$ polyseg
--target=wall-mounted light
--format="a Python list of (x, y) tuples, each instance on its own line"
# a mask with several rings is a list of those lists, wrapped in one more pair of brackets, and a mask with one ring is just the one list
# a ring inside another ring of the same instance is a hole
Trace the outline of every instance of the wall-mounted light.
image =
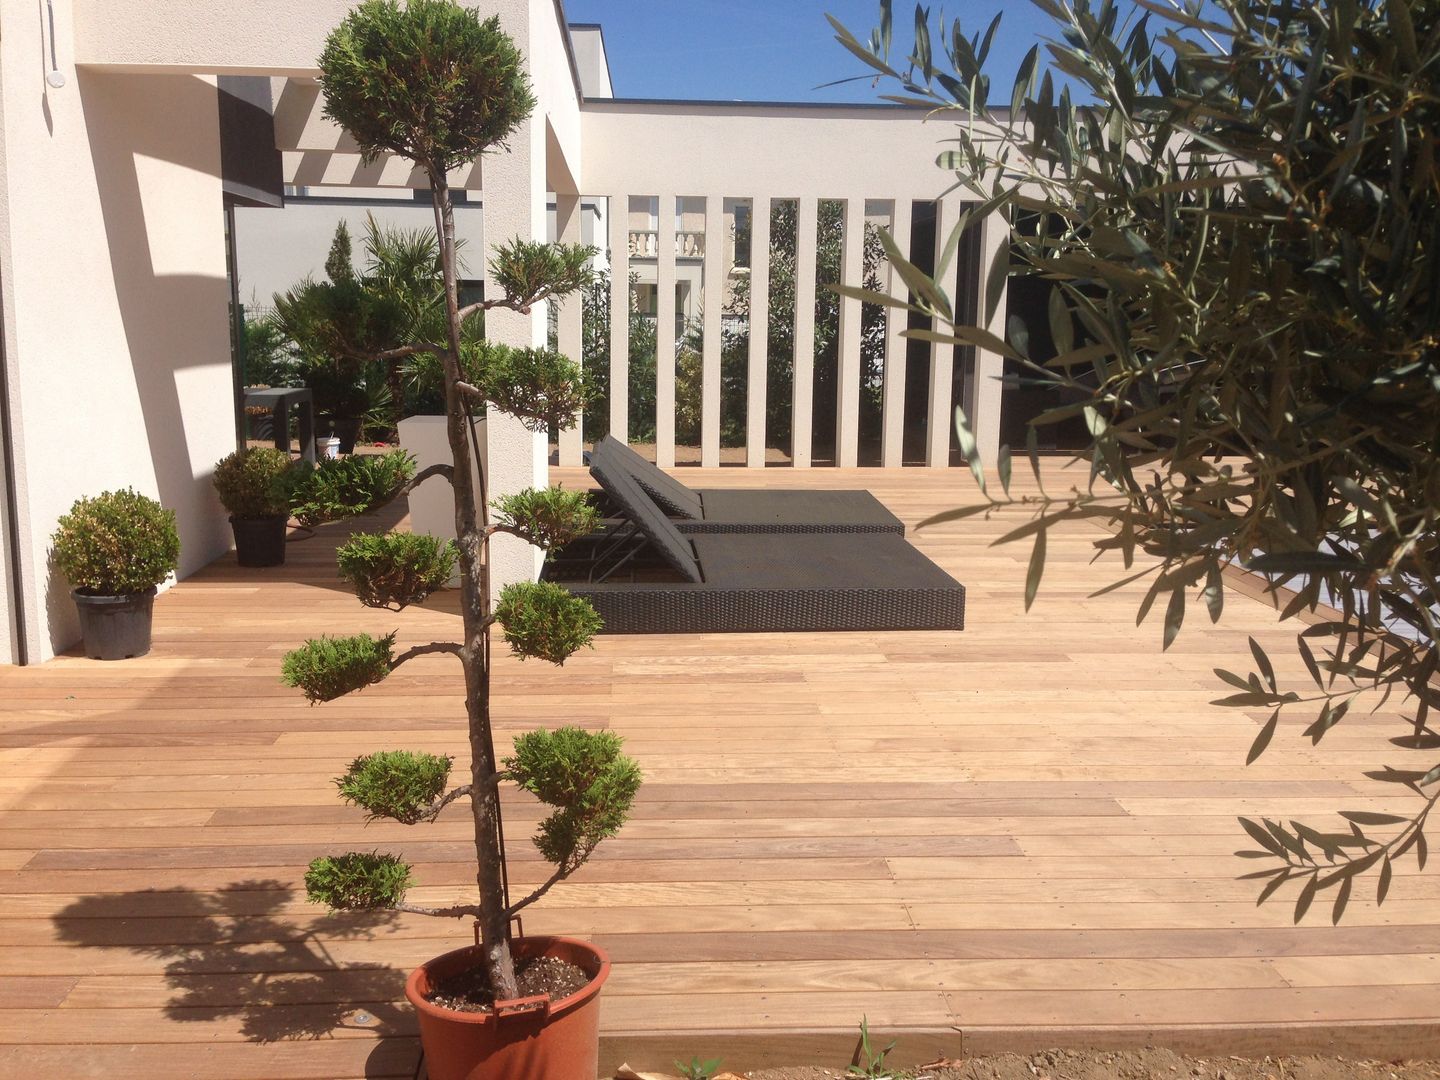
[(46, 0), (48, 18), (50, 55), (51, 69), (47, 72), (46, 81), (50, 87), (58, 89), (66, 86), (66, 78), (63, 72), (59, 69), (56, 42), (55, 19), (53, 0)]

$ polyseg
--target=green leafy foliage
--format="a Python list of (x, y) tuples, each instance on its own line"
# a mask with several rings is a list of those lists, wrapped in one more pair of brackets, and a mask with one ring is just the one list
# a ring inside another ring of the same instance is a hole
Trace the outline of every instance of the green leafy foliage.
[[(890, 65), (880, 32), (866, 46), (836, 24), (842, 45), (915, 98), (968, 111), (939, 163), (977, 200), (956, 234), (995, 212), (1014, 217), (1014, 247), (984, 271), (992, 287), (1016, 276), (1046, 283), (1052, 294), (1044, 318), (1012, 325), (1006, 342), (978, 327), (953, 326), (951, 339), (1006, 355), (1009, 377), (1056, 400), (1032, 425), (1083, 422), (1094, 485), (1064, 497), (987, 498), (986, 512), (1017, 505), (1033, 516), (1004, 539), (1035, 538), (1027, 593), (1039, 582), (1047, 526), (1088, 517), (1114, 531), (1096, 545), (1132, 562), (1138, 549), (1158, 562), (1139, 612), (1163, 611), (1162, 644), (1176, 640), (1192, 597), (1219, 616), (1221, 570), (1236, 563), (1269, 578), (1287, 618), (1331, 604), (1341, 615), (1310, 624), (1296, 639), (1311, 685), (1287, 690), (1257, 645), (1253, 673), (1216, 672), (1234, 691), (1217, 704), (1270, 711), (1248, 755), (1257, 760), (1296, 707), (1315, 711), (1303, 734), (1317, 743), (1363, 700), (1408, 716), (1397, 746), (1426, 755), (1418, 769), (1384, 768), (1368, 775), (1417, 800), (1406, 816), (1347, 813), (1348, 829), (1321, 830), (1297, 821), (1241, 821), (1258, 848), (1244, 853), (1273, 863), (1257, 872), (1263, 901), (1284, 885), (1298, 886), (1297, 920), (1325, 893), (1338, 921), (1360, 875), (1374, 871), (1382, 900), (1398, 857), (1425, 858), (1425, 826), (1440, 797), (1436, 728), (1440, 567), (1440, 174), (1431, 146), (1440, 76), (1440, 40), (1429, 5), (1335, 1), (1271, 5), (1232, 0), (1180, 5), (1148, 3), (1141, 21), (1122, 20), (1119, 4), (1035, 0), (1050, 22), (1048, 58), (1032, 48), (1014, 79), (1009, 118), (971, 119), (988, 101), (980, 39), (954, 29), (945, 46), (953, 77), (934, 63), (923, 23), (904, 72)], [(908, 283), (919, 271), (896, 263)]]
[(615, 834), (626, 820), (642, 778), (638, 765), (622, 752), (623, 740), (612, 732), (563, 727), (553, 731), (535, 730), (516, 737), (514, 755), (503, 762), (514, 781), (557, 811), (542, 822), (533, 841), (545, 859), (568, 873), (585, 861), (601, 841)]
[(689, 1063), (677, 1059), (673, 1063), (677, 1071), (684, 1080), (712, 1080), (723, 1064), (723, 1059), (718, 1058), (710, 1059), (701, 1059), (698, 1055), (693, 1057)]
[(586, 407), (592, 396), (592, 390), (579, 365), (556, 351), (544, 348), (516, 348), (488, 342), (475, 347), (466, 367), (474, 372), (475, 385), (490, 403), (522, 420), (533, 431), (544, 431), (553, 426), (563, 430), (574, 426), (576, 414)]
[(329, 701), (383, 680), (392, 670), (395, 634), (379, 638), (364, 633), (346, 637), (323, 637), (309, 640), (302, 646), (287, 653), (282, 661), (282, 681), (287, 685), (301, 689), (312, 703)]
[(291, 496), (291, 513), (302, 525), (311, 526), (368, 513), (385, 505), (397, 497), (415, 473), (414, 459), (403, 450), (395, 450), (382, 454), (359, 454), (322, 461), (296, 483)]
[(307, 897), (311, 902), (324, 904), (335, 910), (363, 911), (392, 909), (401, 903), (412, 882), (410, 866), (397, 857), (388, 854), (352, 852), (334, 856), (319, 857), (312, 861), (305, 875)]
[(412, 160), (437, 177), (504, 142), (535, 106), (521, 53), (500, 27), (498, 16), (482, 20), (478, 11), (444, 0), (367, 0), (351, 11), (327, 40), (320, 62), (326, 116), (351, 132), (367, 162), (387, 152)]
[(381, 751), (355, 758), (344, 775), (335, 781), (341, 796), (349, 803), (364, 807), (371, 819), (386, 818), (409, 824), (430, 818), (433, 805), (444, 792), (453, 760), (447, 756), (406, 751)]
[(592, 245), (554, 244), (523, 240), (518, 238), (501, 245), (492, 257), (490, 265), (492, 279), (506, 295), (525, 308), (549, 297), (562, 297), (594, 283), (595, 275), (591, 263), (598, 251)]
[(519, 658), (538, 658), (560, 665), (582, 647), (587, 647), (603, 625), (600, 615), (588, 601), (551, 582), (518, 582), (505, 586), (501, 591), (494, 617), (503, 629), (505, 639)]
[(599, 512), (584, 492), (567, 490), (557, 486), (541, 489), (528, 489), (495, 500), (496, 522), (498, 526), (541, 548), (548, 550), (561, 547), (596, 529), (601, 519)]
[(337, 557), (340, 576), (351, 583), (361, 601), (368, 606), (399, 610), (422, 601), (449, 582), (455, 568), (457, 553), (453, 542), (424, 534), (402, 533), (376, 534), (357, 533), (338, 549)]
[(881, 1050), (874, 1049), (870, 1040), (867, 1017), (862, 1016), (860, 1024), (860, 1042), (856, 1056), (858, 1060), (847, 1067), (846, 1075), (865, 1078), (869, 1080), (891, 1080), (893, 1072), (885, 1066), (885, 1060), (897, 1045), (893, 1039)]
[(302, 474), (288, 452), (272, 447), (254, 447), (232, 452), (216, 464), (213, 482), (222, 503), (232, 516), (242, 519), (288, 516), (291, 490)]
[(175, 514), (152, 499), (128, 488), (77, 500), (68, 513), (62, 516), (52, 537), (54, 561), (74, 590), (93, 595), (120, 595), (143, 592), (163, 581), (178, 565), (180, 547)]

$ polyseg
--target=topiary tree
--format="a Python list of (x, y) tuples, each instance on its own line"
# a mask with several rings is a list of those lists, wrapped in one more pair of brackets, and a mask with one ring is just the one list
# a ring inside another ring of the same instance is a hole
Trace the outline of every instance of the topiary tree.
[[(1054, 28), (1045, 63), (1038, 45), (1024, 58), (1004, 115), (990, 114), (985, 58), (995, 27), (967, 39), (957, 24), (942, 30), (943, 66), (922, 17), (908, 64), (890, 65), (890, 4), (867, 45), (835, 23), (842, 44), (912, 100), (969, 113), (939, 161), (978, 201), (962, 228), (990, 212), (1040, 215), (989, 270), (993, 297), (1013, 272), (1053, 285), (1041, 328), (1013, 323), (1007, 341), (954, 322), (944, 293), (907, 264), (900, 269), (921, 310), (953, 325), (953, 333), (930, 338), (1002, 352), (1018, 378), (1064, 395), (1034, 426), (1082, 416), (1092, 437), (1090, 490), (1011, 499), (1009, 449), (997, 461), (1002, 492), (987, 491), (973, 437), (961, 417), (961, 442), (987, 502), (933, 520), (1019, 507), (1033, 516), (1006, 538), (1034, 537), (1025, 603), (1040, 585), (1049, 528), (1085, 517), (1114, 529), (1096, 548), (1121, 552), (1128, 568), (1137, 548), (1155, 557), (1140, 615), (1162, 608), (1166, 648), (1197, 601), (1218, 620), (1227, 566), (1246, 567), (1289, 589), (1283, 617), (1333, 604), (1341, 616), (1314, 618), (1296, 640), (1309, 685), (1288, 689), (1253, 639), (1254, 672), (1215, 672), (1229, 689), (1217, 705), (1266, 711), (1248, 760), (1263, 754), (1287, 712), (1307, 711), (1304, 736), (1317, 743), (1358, 705), (1386, 706), (1402, 720), (1396, 745), (1424, 756), (1416, 765), (1368, 773), (1415, 798), (1410, 814), (1345, 811), (1342, 829), (1241, 819), (1260, 860), (1261, 899), (1295, 886), (1297, 921), (1323, 892), (1338, 921), (1360, 875), (1372, 872), (1382, 901), (1402, 855), (1426, 864), (1425, 827), (1440, 798), (1437, 727), (1440, 611), (1440, 179), (1432, 144), (1440, 110), (1440, 26), (1435, 5), (1421, 0), (1141, 1), (1128, 19), (1112, 0), (1033, 0)], [(1044, 333), (1056, 355), (1029, 351)]]
[[(613, 735), (570, 729), (519, 738), (513, 756), (501, 760), (493, 743), (490, 699), (492, 630), (498, 623), (516, 653), (562, 663), (600, 628), (591, 605), (547, 584), (508, 585), (491, 611), (488, 542), (500, 531), (548, 548), (591, 527), (594, 512), (571, 493), (531, 490), (503, 498), (500, 518), (490, 521), (484, 477), (474, 484), (471, 411), (489, 404), (518, 416), (533, 430), (569, 425), (586, 395), (577, 365), (549, 349), (516, 349), (468, 340), (466, 327), (487, 309), (502, 307), (525, 313), (548, 298), (565, 296), (590, 282), (591, 248), (516, 240), (498, 249), (491, 263), (494, 298), (462, 308), (458, 300), (456, 242), (448, 171), (502, 145), (535, 106), (519, 51), (498, 24), (448, 0), (367, 0), (330, 35), (320, 62), (327, 116), (350, 131), (368, 160), (389, 153), (410, 159), (428, 176), (435, 215), (445, 302), (444, 341), (410, 341), (382, 351), (385, 360), (429, 353), (441, 358), (451, 463), (423, 470), (407, 487), (440, 477), (454, 488), (457, 538), (453, 546), (430, 550), (412, 542), (351, 541), (342, 568), (367, 602), (398, 607), (415, 602), (448, 575), (450, 558), (459, 566), (462, 641), (430, 643), (395, 654), (393, 636), (314, 639), (285, 657), (284, 678), (318, 703), (377, 683), (415, 656), (438, 653), (456, 657), (463, 673), (470, 758), (463, 783), (449, 787), (450, 759), (427, 754), (390, 753), (359, 758), (339, 781), (341, 794), (373, 815), (408, 823), (430, 820), (456, 799), (470, 800), (478, 901), (431, 909), (405, 902), (410, 868), (392, 855), (354, 853), (315, 860), (306, 879), (310, 897), (336, 908), (386, 908), (476, 920), (490, 989), (498, 1000), (517, 996), (509, 933), (511, 917), (577, 868), (625, 819), (641, 777)], [(537, 890), (518, 900), (507, 896), (498, 784), (507, 778), (556, 808), (535, 840), (555, 871)]]

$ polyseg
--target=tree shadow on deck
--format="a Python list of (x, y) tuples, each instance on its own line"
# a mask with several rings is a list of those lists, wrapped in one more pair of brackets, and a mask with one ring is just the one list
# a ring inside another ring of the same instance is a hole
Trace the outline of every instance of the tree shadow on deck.
[[(164, 1001), (152, 1001), (144, 983), (118, 980), (110, 1005), (159, 1006), (171, 1021), (212, 1023), (238, 1017), (240, 1037), (255, 1043), (328, 1038), (345, 1031), (372, 1032), (381, 1037), (414, 1035), (413, 1013), (403, 1002), (403, 973), (371, 962), (350, 962), (333, 954), (332, 947), (353, 940), (371, 940), (396, 921), (393, 913), (308, 916), (293, 908), (297, 891), (276, 879), (239, 881), (211, 893), (178, 888), (89, 895), (78, 898), (53, 917), (60, 941), (75, 946), (126, 950), (163, 961)], [(371, 1055), (367, 1075), (403, 1076), (415, 1060), (411, 1038), (387, 1039)]]

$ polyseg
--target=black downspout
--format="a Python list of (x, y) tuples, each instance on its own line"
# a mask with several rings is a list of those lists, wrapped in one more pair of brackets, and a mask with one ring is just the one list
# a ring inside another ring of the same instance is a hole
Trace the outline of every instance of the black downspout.
[(0, 290), (0, 456), (6, 495), (6, 542), (10, 565), (10, 588), (16, 664), (23, 666), (30, 662), (24, 603), (24, 585), (22, 551), (19, 521), (19, 506), (13, 437), (13, 421), (11, 410), (9, 361), (3, 331), (5, 320), (3, 290)]

